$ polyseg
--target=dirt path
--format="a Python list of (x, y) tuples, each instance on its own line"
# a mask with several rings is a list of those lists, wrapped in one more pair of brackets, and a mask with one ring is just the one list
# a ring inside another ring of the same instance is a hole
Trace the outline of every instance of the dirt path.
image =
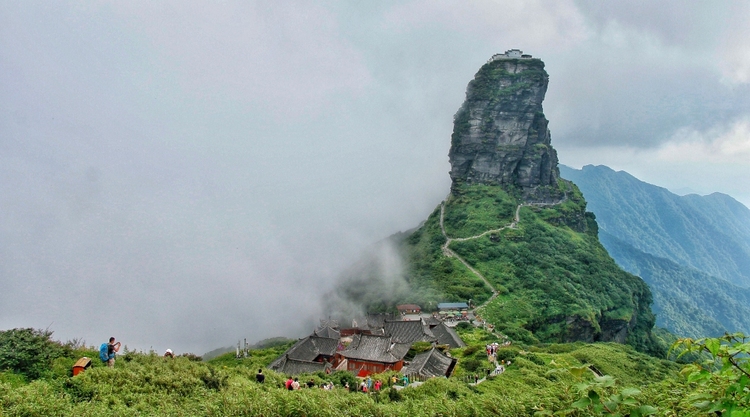
[(448, 199), (441, 203), (440, 222), (440, 226), (442, 233), (446, 240), (442, 247), (443, 254), (448, 257), (454, 257), (458, 260), (485, 283), (486, 286), (491, 289), (492, 295), (489, 299), (474, 309), (474, 311), (484, 306), (497, 297), (498, 292), (494, 286), (479, 272), (474, 268), (465, 260), (449, 248), (450, 244), (454, 241), (466, 241), (480, 238), (488, 234), (500, 232), (505, 229), (516, 229), (520, 220), (520, 211), (523, 206), (535, 206), (539, 207), (556, 205), (564, 203), (567, 199), (567, 194), (561, 200), (550, 203), (524, 203), (517, 206), (515, 211), (514, 220), (510, 223), (500, 228), (488, 230), (480, 234), (474, 236), (463, 238), (450, 238), (445, 231), (444, 222), (445, 204)]

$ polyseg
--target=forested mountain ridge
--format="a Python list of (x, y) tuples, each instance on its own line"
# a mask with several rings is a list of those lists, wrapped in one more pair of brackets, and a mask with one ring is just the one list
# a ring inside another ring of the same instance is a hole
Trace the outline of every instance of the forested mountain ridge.
[(718, 336), (739, 331), (750, 334), (750, 289), (736, 286), (722, 279), (711, 276), (701, 271), (680, 265), (672, 261), (645, 253), (622, 241), (604, 231), (600, 231), (599, 238), (609, 253), (625, 270), (643, 278), (650, 287), (654, 299), (653, 310), (657, 317), (656, 324), (669, 330), (677, 335), (695, 337)]
[[(646, 183), (625, 172), (616, 172), (605, 166), (587, 166), (578, 171), (561, 165), (561, 176), (575, 180), (589, 202), (589, 207), (596, 215), (600, 228), (599, 239), (617, 263), (629, 272), (640, 276), (650, 285), (654, 298), (654, 311), (657, 316), (657, 324), (679, 335), (696, 337), (721, 335), (726, 332), (750, 331), (750, 289), (731, 282), (745, 282), (743, 265), (750, 261), (750, 251), (746, 242), (750, 242), (750, 210), (730, 197), (719, 193), (701, 197), (697, 195), (678, 196), (663, 188)], [(716, 276), (706, 271), (720, 272)]]
[(684, 265), (744, 287), (750, 286), (750, 209), (725, 194), (715, 193), (704, 197), (696, 195), (678, 196), (663, 188), (643, 182), (625, 172), (616, 172), (608, 167), (587, 165), (578, 171), (564, 166), (560, 167), (562, 176), (575, 182), (586, 197), (589, 209), (596, 214), (600, 228), (640, 251)]

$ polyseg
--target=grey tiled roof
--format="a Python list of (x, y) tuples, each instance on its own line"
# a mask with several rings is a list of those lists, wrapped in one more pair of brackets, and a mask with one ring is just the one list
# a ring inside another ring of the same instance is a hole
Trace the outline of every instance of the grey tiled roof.
[(426, 377), (448, 377), (453, 370), (457, 361), (455, 358), (451, 358), (445, 355), (438, 350), (434, 348), (429, 351), (418, 354), (414, 358), (407, 366), (402, 369), (402, 373), (406, 375), (412, 375), (417, 374)]
[(316, 329), (313, 333), (313, 335), (321, 337), (329, 338), (334, 339), (339, 339), (340, 337), (340, 332), (337, 330), (331, 327), (326, 326), (324, 327), (320, 327)]
[(332, 319), (320, 319), (320, 324), (319, 328), (330, 327), (334, 329), (338, 329), (339, 328), (339, 324), (338, 320)]
[(396, 341), (402, 343), (407, 343), (411, 344), (415, 342), (430, 342), (437, 341), (437, 339), (427, 326), (423, 325), (421, 321), (386, 321), (384, 326), (386, 335), (391, 336)]
[(430, 329), (432, 333), (436, 336), (439, 344), (444, 345), (448, 345), (452, 348), (457, 348), (466, 346), (465, 344), (459, 336), (454, 328), (452, 328), (441, 322), (441, 323), (434, 327)]
[(394, 321), (401, 320), (401, 316), (387, 313), (370, 313), (363, 317), (357, 317), (352, 320), (352, 327), (361, 329), (362, 330), (376, 331), (382, 329), (386, 321)]
[(385, 323), (389, 321), (401, 321), (401, 314), (379, 313), (371, 313), (367, 315), (367, 324), (370, 330), (375, 330), (384, 328)]
[(443, 321), (436, 317), (427, 317), (422, 319), (425, 325), (427, 325), (431, 327), (431, 328), (442, 323), (442, 322)]
[(379, 329), (370, 330), (370, 334), (375, 335), (385, 336), (386, 335), (384, 329), (381, 328)]
[(352, 341), (347, 348), (339, 353), (347, 359), (351, 359), (385, 363), (395, 363), (403, 359), (412, 344), (408, 343), (397, 343), (392, 341), (390, 337), (373, 335), (360, 334), (354, 336)]
[(301, 339), (268, 366), (276, 371), (283, 358), (288, 358), (301, 361), (314, 361), (319, 355), (332, 356), (336, 353), (339, 340), (311, 335), (305, 338)]
[(327, 368), (331, 368), (331, 364), (324, 362), (316, 362), (293, 359), (286, 356), (283, 356), (276, 361), (275, 360), (276, 368), (269, 364), (269, 368), (281, 373), (289, 375), (296, 375), (304, 373), (313, 373), (326, 370)]
[(339, 338), (319, 337), (311, 335), (309, 338), (313, 342), (317, 349), (319, 354), (328, 356), (332, 356), (336, 353), (339, 342)]

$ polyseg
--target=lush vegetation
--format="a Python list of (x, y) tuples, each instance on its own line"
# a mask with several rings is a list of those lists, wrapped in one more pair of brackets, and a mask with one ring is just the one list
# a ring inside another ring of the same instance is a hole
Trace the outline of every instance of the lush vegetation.
[(560, 166), (561, 173), (564, 177), (575, 181), (584, 193), (589, 204), (589, 209), (595, 212), (602, 232), (599, 239), (614, 259), (627, 271), (640, 276), (650, 285), (654, 299), (654, 311), (657, 315), (657, 324), (677, 334), (694, 337), (716, 336), (737, 331), (750, 332), (750, 291), (746, 287), (750, 281), (750, 210), (728, 196), (719, 194), (678, 196), (663, 188), (645, 183), (624, 172), (616, 172), (604, 166), (586, 166), (581, 171)]
[(718, 193), (706, 196), (691, 195), (679, 196), (661, 187), (645, 183), (622, 171), (616, 172), (605, 166), (587, 166), (580, 170), (561, 167), (561, 174), (578, 185), (589, 203), (589, 209), (597, 215), (601, 228), (621, 240), (646, 253), (672, 261), (744, 287), (750, 286), (750, 209), (728, 196)]
[(696, 340), (688, 338), (677, 340), (673, 345), (673, 349), (681, 351), (681, 355), (696, 353), (702, 354), (705, 360), (693, 363), (682, 370), (688, 381), (697, 384), (697, 389), (687, 398), (693, 407), (708, 413), (733, 417), (750, 417), (750, 338), (741, 333), (735, 333), (716, 338), (704, 338)]
[(75, 343), (61, 344), (51, 340), (52, 332), (47, 330), (26, 329), (14, 329), (0, 332), (0, 370), (12, 369), (19, 380), (34, 380), (51, 374), (72, 364), (71, 360), (75, 357), (73, 350)]
[(735, 331), (750, 332), (750, 289), (740, 287), (697, 270), (680, 265), (672, 261), (645, 253), (603, 231), (599, 237), (610, 254), (627, 270), (642, 277), (651, 289), (654, 297), (654, 312), (657, 316), (657, 325), (664, 327), (677, 334), (695, 338), (709, 336), (714, 337)]
[[(431, 416), (608, 415), (604, 407), (617, 403), (617, 409), (623, 411), (643, 410), (646, 416), (653, 406), (658, 415), (700, 415), (701, 409), (695, 406), (690, 393), (705, 394), (701, 383), (691, 382), (679, 374), (680, 365), (640, 353), (628, 346), (610, 343), (590, 344), (581, 343), (528, 346), (511, 345), (499, 349), (497, 358), (511, 363), (503, 374), (488, 377), (478, 385), (468, 383), (470, 376), (486, 377), (491, 367), (484, 352), (484, 344), (498, 340), (497, 335), (470, 326), (459, 330), (469, 346), (450, 351), (460, 362), (453, 378), (447, 379), (431, 379), (419, 387), (397, 390), (390, 388), (391, 373), (373, 376), (385, 383), (381, 393), (364, 394), (343, 390), (344, 383), (354, 386), (355, 378), (347, 372), (301, 375), (300, 382), (312, 381), (316, 387), (329, 380), (337, 386), (332, 392), (316, 388), (291, 392), (282, 387), (286, 376), (264, 369), (267, 381), (262, 385), (255, 382), (255, 373), (282, 352), (288, 345), (252, 351), (247, 359), (235, 359), (232, 352), (207, 362), (196, 362), (184, 357), (169, 359), (150, 353), (129, 352), (119, 357), (113, 369), (99, 364), (77, 376), (55, 370), (59, 364), (42, 360), (42, 376), (34, 380), (21, 377), (16, 368), (5, 368), (0, 374), (0, 414), (4, 416), (128, 416), (151, 415), (180, 416), (206, 415), (221, 416), (390, 416), (394, 415)], [(69, 345), (70, 361), (81, 355), (94, 356), (95, 349)], [(15, 346), (23, 350), (34, 350), (38, 343), (32, 340)], [(67, 345), (46, 339), (59, 347)]]
[[(575, 185), (561, 180), (557, 189), (546, 194), (566, 195), (563, 203), (546, 206), (525, 206), (521, 208), (519, 224), (513, 228), (507, 227), (513, 222), (516, 208), (522, 201), (517, 192), (492, 185), (455, 183), (444, 210), (444, 225), (447, 235), (454, 239), (449, 247), (487, 279), (500, 295), (478, 311), (482, 316), (513, 340), (524, 343), (614, 340), (628, 343), (642, 351), (664, 356), (667, 347), (651, 334), (655, 319), (650, 309), (651, 293), (643, 280), (624, 271), (614, 262), (599, 242), (597, 225), (592, 214), (585, 211), (586, 203)], [(375, 261), (364, 263), (350, 272), (353, 278), (340, 285), (339, 292), (342, 298), (362, 304), (370, 311), (388, 311), (400, 303), (418, 303), (428, 310), (441, 301), (470, 301), (478, 306), (490, 299), (493, 290), (456, 258), (446, 256), (441, 249), (447, 240), (440, 227), (440, 206), (419, 229), (393, 237), (390, 242), (399, 250), (403, 260), (400, 279), (383, 278), (383, 268)], [(460, 240), (490, 232), (480, 238)]]
[[(661, 355), (667, 349), (649, 334), (655, 319), (649, 308), (651, 301), (649, 289), (642, 280), (621, 270), (598, 242), (595, 221), (585, 211), (585, 202), (575, 187), (561, 182), (568, 196), (564, 203), (551, 206), (526, 206), (521, 209), (520, 222), (516, 228), (506, 228), (476, 239), (452, 242), (450, 248), (486, 277), (501, 294), (480, 311), (481, 315), (513, 340), (528, 343), (586, 340), (615, 340), (617, 332), (628, 333), (627, 342), (643, 351)], [(427, 287), (442, 291), (446, 300), (484, 302), (491, 294), (486, 285), (455, 258), (446, 257), (440, 248), (445, 242), (439, 223), (440, 212), (438, 208), (423, 226), (402, 242), (407, 258), (407, 276), (413, 288)], [(512, 222), (519, 200), (498, 186), (475, 184), (460, 184), (455, 186), (445, 208), (444, 225), (448, 235), (456, 238), (473, 236), (508, 225)]]
[(453, 238), (464, 238), (480, 234), (488, 230), (497, 229), (507, 225), (513, 221), (517, 204), (515, 199), (502, 189), (496, 186), (476, 184), (471, 186), (455, 187), (450, 198), (446, 203), (444, 222), (447, 234)]
[[(408, 238), (401, 242), (401, 250), (407, 260), (405, 263), (407, 280), (412, 288), (429, 288), (438, 296), (433, 300), (425, 300), (427, 306), (439, 301), (466, 301), (471, 299), (477, 304), (485, 301), (492, 295), (492, 291), (481, 279), (470, 273), (462, 263), (455, 258), (443, 256), (442, 247), (446, 240), (440, 228), (440, 208), (438, 207), (430, 216), (423, 226), (412, 233)], [(484, 227), (491, 228), (496, 228), (512, 220), (512, 213), (509, 218), (507, 213), (496, 208), (493, 198), (490, 202), (484, 201), (480, 203), (483, 210), (476, 210), (483, 213), (471, 216), (461, 214), (457, 216), (447, 215), (452, 219), (445, 222), (447, 230), (451, 230), (451, 224), (479, 223), (475, 230), (485, 231)], [(482, 190), (478, 190), (476, 194), (482, 194)]]
[[(372, 252), (349, 270), (336, 290), (340, 298), (366, 307), (367, 311), (374, 312), (395, 311), (395, 306), (404, 303), (417, 303), (429, 312), (440, 302), (472, 300), (474, 304), (479, 304), (490, 298), (492, 291), (481, 279), (470, 273), (458, 259), (444, 256), (441, 249), (446, 241), (440, 227), (440, 207), (437, 207), (422, 226), (413, 231), (397, 234), (374, 248)], [(515, 213), (515, 201), (496, 186), (476, 185), (465, 189), (463, 193), (452, 198), (446, 211), (445, 227), (451, 236), (460, 237), (483, 232), (490, 229), (501, 227), (511, 222)], [(399, 257), (402, 261), (397, 268), (389, 268), (388, 258)], [(393, 254), (385, 249), (389, 248), (398, 253)], [(464, 206), (470, 209), (464, 210), (457, 209)]]

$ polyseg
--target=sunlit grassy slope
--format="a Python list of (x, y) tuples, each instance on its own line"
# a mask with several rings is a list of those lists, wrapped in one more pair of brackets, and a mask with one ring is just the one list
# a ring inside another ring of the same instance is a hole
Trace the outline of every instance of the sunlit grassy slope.
[[(622, 328), (627, 327), (625, 341), (640, 350), (657, 354), (662, 350), (650, 335), (655, 319), (650, 309), (651, 293), (643, 281), (618, 267), (598, 241), (596, 223), (593, 216), (585, 211), (585, 202), (575, 185), (561, 181), (560, 186), (565, 189), (568, 198), (560, 204), (549, 206), (522, 206), (518, 228), (508, 228), (476, 239), (452, 242), (450, 248), (486, 277), (501, 294), (479, 311), (483, 316), (514, 340), (528, 343), (585, 340), (615, 340), (623, 335)], [(490, 298), (492, 292), (483, 282), (456, 259), (443, 255), (441, 247), (446, 241), (440, 227), (439, 207), (420, 228), (403, 241), (402, 246), (407, 262), (407, 277), (414, 288), (429, 288), (443, 295), (445, 301), (464, 301), (471, 299), (478, 305)], [(476, 236), (488, 230), (498, 229), (512, 222), (519, 200), (496, 185), (454, 185), (451, 196), (446, 203), (444, 221), (446, 232), (451, 238)]]
[[(484, 343), (495, 340), (493, 336), (479, 329), (462, 333), (470, 345), (450, 352), (460, 360), (454, 379), (432, 379), (420, 387), (394, 391), (387, 387), (379, 394), (348, 393), (340, 384), (354, 379), (349, 373), (300, 375), (300, 381), (312, 380), (317, 384), (330, 380), (338, 385), (332, 392), (316, 388), (292, 392), (283, 388), (284, 376), (265, 369), (266, 383), (261, 385), (254, 381), (258, 367), (268, 364), (285, 346), (251, 352), (249, 359), (235, 359), (231, 353), (206, 362), (196, 362), (183, 358), (169, 359), (150, 354), (131, 353), (119, 358), (114, 369), (98, 366), (75, 377), (53, 373), (33, 382), (20, 381), (8, 372), (0, 373), (0, 414), (4, 416), (140, 416), (150, 415), (171, 416), (432, 416), (528, 416), (539, 410), (565, 411), (580, 395), (574, 384), (593, 380), (594, 373), (587, 371), (577, 378), (569, 369), (586, 363), (616, 379), (616, 390), (628, 386), (641, 389), (638, 402), (678, 410), (678, 415), (689, 415), (689, 406), (682, 403), (687, 387), (679, 378), (676, 364), (636, 352), (631, 347), (617, 344), (557, 344), (523, 348), (513, 345), (499, 350), (498, 358), (512, 362), (504, 374), (489, 379), (475, 387), (466, 383), (462, 377), (474, 374), (486, 374), (489, 364), (483, 352)], [(385, 381), (390, 375), (374, 376)]]

